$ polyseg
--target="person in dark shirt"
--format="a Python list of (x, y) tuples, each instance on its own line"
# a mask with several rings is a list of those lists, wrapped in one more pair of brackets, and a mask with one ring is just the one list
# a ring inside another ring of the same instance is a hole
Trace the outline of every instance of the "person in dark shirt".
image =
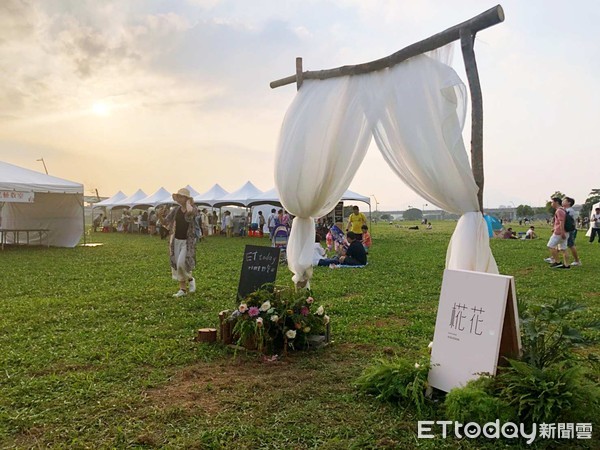
[(346, 254), (340, 257), (340, 264), (345, 265), (367, 265), (367, 254), (364, 248), (360, 239), (358, 239), (356, 233), (351, 231), (347, 233), (347, 238), (349, 245), (346, 251)]

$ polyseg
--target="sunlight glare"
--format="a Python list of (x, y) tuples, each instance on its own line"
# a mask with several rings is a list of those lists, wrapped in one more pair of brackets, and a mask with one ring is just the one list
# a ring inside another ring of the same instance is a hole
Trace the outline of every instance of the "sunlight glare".
[(102, 116), (108, 116), (110, 112), (109, 106), (105, 103), (101, 102), (95, 102), (92, 107), (92, 111), (95, 115)]

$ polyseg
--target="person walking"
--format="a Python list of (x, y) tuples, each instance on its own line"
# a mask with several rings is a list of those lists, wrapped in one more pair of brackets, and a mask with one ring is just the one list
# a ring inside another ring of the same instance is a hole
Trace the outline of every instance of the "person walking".
[(577, 236), (576, 222), (575, 217), (575, 212), (573, 208), (575, 202), (573, 198), (565, 196), (562, 201), (562, 205), (566, 212), (572, 219), (572, 230), (565, 229), (569, 234), (567, 242), (567, 246), (573, 258), (573, 263), (572, 261), (571, 266), (582, 266), (580, 261), (575, 243), (575, 240)]
[(270, 210), (272, 211), (271, 212), (267, 219), (267, 226), (269, 230), (269, 235), (272, 240), (274, 230), (276, 226), (276, 222), (277, 218), (276, 209), (274, 208)]
[(170, 264), (172, 271), (172, 277), (179, 282), (179, 290), (172, 296), (177, 298), (185, 296), (188, 292), (192, 293), (196, 291), (196, 283), (191, 271), (195, 268), (196, 236), (194, 226), (195, 218), (198, 212), (188, 189), (182, 188), (173, 194), (173, 199), (177, 204), (166, 216), (165, 221), (171, 232), (170, 247)]
[(597, 234), (599, 245), (600, 243), (600, 208), (595, 208), (595, 212), (591, 217), (591, 233), (589, 242), (591, 243), (594, 242), (595, 237)]
[(263, 237), (264, 234), (265, 218), (261, 210), (258, 213), (258, 226), (259, 236), (262, 237)]
[[(570, 265), (567, 264), (567, 258), (566, 254), (568, 234), (565, 230), (564, 226), (566, 218), (566, 211), (561, 206), (562, 200), (560, 197), (552, 198), (552, 206), (555, 210), (553, 230), (553, 234), (549, 240), (547, 246), (551, 253), (551, 257), (544, 260), (551, 264), (550, 268), (570, 269)], [(563, 262), (561, 264), (558, 260), (561, 253)]]

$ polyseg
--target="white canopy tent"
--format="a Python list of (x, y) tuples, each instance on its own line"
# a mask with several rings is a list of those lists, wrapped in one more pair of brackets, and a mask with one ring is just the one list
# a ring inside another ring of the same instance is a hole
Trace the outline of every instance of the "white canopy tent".
[(109, 208), (113, 206), (113, 205), (126, 198), (128, 196), (121, 191), (119, 191), (111, 197), (109, 198), (93, 204), (91, 208), (101, 207), (105, 207)]
[(229, 194), (222, 198), (213, 205), (215, 207), (219, 207), (231, 205), (245, 207), (249, 206), (250, 201), (251, 201), (264, 192), (256, 188), (249, 180), (239, 189)]
[[(48, 245), (59, 247), (76, 247), (83, 233), (84, 227), (83, 185), (78, 183), (51, 176), (0, 161), (0, 193), (33, 193), (33, 202), (22, 203), (3, 200), (0, 195), (0, 227), (5, 230), (26, 230), (43, 229), (48, 230)], [(32, 234), (29, 243), (39, 243), (39, 237)], [(6, 237), (6, 243), (12, 243), (13, 236), (9, 232)]]
[[(250, 199), (247, 206), (251, 207), (263, 204), (276, 205), (281, 206), (280, 197), (275, 187), (259, 195), (254, 198)], [(370, 209), (370, 198), (357, 193), (350, 190), (346, 190), (341, 198), (341, 201), (358, 201), (363, 202), (368, 204)]]
[(202, 205), (213, 206), (227, 196), (229, 193), (218, 184), (214, 184), (208, 191), (194, 196), (194, 202)]
[(128, 197), (122, 200), (115, 203), (109, 208), (110, 210), (117, 209), (133, 208), (141, 200), (147, 197), (143, 190), (138, 189), (135, 193)]
[(172, 194), (163, 187), (160, 187), (157, 191), (150, 195), (137, 201), (134, 207), (137, 208), (142, 208), (155, 207), (166, 204), (171, 204), (175, 203), (172, 197)]

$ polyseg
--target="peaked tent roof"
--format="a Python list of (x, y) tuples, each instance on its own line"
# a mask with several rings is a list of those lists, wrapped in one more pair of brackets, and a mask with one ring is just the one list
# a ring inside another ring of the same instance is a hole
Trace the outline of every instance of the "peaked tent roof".
[(0, 161), (0, 190), (8, 190), (47, 193), (83, 194), (83, 186), (82, 184), (55, 177), (38, 172)]
[(130, 208), (136, 205), (137, 202), (148, 196), (139, 188), (135, 193), (128, 197), (112, 205), (109, 209), (120, 208)]
[(227, 195), (214, 204), (213, 206), (223, 206), (230, 205), (243, 206), (247, 206), (250, 201), (257, 196), (264, 193), (257, 188), (249, 181), (248, 181), (239, 189)]
[(205, 204), (209, 206), (213, 206), (215, 202), (219, 201), (228, 195), (229, 193), (218, 184), (214, 184), (209, 190), (204, 193), (194, 196), (194, 203)]
[[(275, 188), (273, 188), (253, 198), (248, 202), (247, 206), (254, 206), (262, 204), (268, 204), (281, 205), (280, 198)], [(349, 190), (346, 190), (342, 197), (340, 201), (350, 201), (352, 200), (364, 202), (370, 205), (370, 198)]]
[(275, 187), (269, 190), (251, 199), (250, 200), (247, 206), (255, 206), (263, 204), (277, 205), (281, 205), (280, 198)]
[(165, 204), (174, 203), (174, 201), (172, 198), (172, 194), (163, 187), (161, 187), (154, 193), (146, 197), (141, 199), (136, 202), (135, 206), (147, 206), (154, 207)]
[(128, 196), (121, 191), (119, 191), (111, 197), (109, 198), (93, 204), (93, 208), (98, 207), (111, 207), (116, 203), (126, 198)]
[(353, 200), (360, 201), (366, 203), (370, 205), (370, 198), (357, 193), (350, 190), (346, 190), (341, 199), (342, 201), (346, 201)]

